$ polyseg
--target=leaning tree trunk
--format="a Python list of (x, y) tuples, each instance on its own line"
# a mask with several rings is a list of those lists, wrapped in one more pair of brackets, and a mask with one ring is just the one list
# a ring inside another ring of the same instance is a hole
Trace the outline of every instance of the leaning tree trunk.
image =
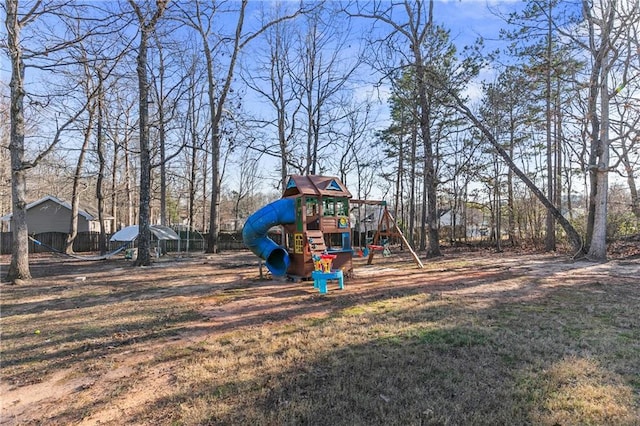
[(84, 131), (84, 140), (78, 158), (73, 179), (72, 189), (71, 204), (70, 232), (65, 241), (65, 253), (69, 254), (73, 254), (73, 244), (78, 232), (78, 221), (77, 221), (79, 209), (79, 192), (82, 170), (84, 163), (84, 161), (89, 144), (93, 121), (93, 115), (94, 109), (90, 106), (87, 127)]
[(568, 240), (577, 255), (585, 254), (582, 238), (571, 224), (544, 194), (516, 164), (492, 134), (455, 93), (450, 93), (456, 104), (456, 108), (474, 123), (474, 124), (483, 134), (496, 150), (503, 159), (507, 165), (520, 179), (544, 206), (551, 212), (553, 216), (563, 229), (567, 235)]

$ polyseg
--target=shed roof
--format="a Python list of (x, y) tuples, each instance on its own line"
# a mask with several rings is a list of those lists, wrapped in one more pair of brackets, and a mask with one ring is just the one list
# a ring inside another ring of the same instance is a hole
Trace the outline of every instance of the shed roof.
[(283, 195), (284, 197), (300, 195), (334, 196), (351, 198), (352, 196), (344, 184), (336, 177), (328, 176), (310, 175), (306, 176), (300, 175), (290, 175)]
[[(62, 206), (71, 211), (72, 207), (70, 203), (63, 201), (56, 197), (51, 195), (46, 196), (41, 198), (26, 205), (26, 210), (28, 211), (48, 201), (58, 204)], [(98, 220), (97, 212), (89, 213), (86, 208), (80, 208), (78, 212), (79, 215), (84, 217), (88, 221)], [(0, 217), (0, 221), (9, 221), (12, 217), (12, 213), (7, 214), (7, 215)], [(104, 215), (104, 219), (113, 219), (113, 217), (109, 215)]]

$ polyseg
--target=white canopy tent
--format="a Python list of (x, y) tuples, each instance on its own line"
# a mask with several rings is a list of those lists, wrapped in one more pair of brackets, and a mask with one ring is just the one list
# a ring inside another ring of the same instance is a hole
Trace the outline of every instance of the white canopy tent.
[[(110, 241), (120, 241), (124, 242), (129, 241), (133, 241), (139, 236), (139, 229), (138, 225), (131, 225), (133, 226), (128, 226), (120, 230), (111, 236)], [(178, 234), (170, 228), (162, 225), (150, 225), (150, 230), (157, 240), (179, 240)]]
[[(157, 248), (152, 248), (152, 252), (155, 257), (159, 257), (161, 253), (160, 246), (160, 241), (169, 240), (181, 240), (177, 233), (168, 227), (159, 225), (150, 225), (150, 232), (157, 242)], [(132, 242), (139, 236), (139, 228), (137, 224), (123, 228), (111, 236), (110, 241), (115, 242)], [(125, 259), (135, 259), (137, 256), (137, 249), (130, 248), (125, 253)]]

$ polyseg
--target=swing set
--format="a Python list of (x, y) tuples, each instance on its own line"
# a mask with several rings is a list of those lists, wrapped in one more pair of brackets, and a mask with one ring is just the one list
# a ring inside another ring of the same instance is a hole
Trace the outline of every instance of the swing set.
[[(355, 200), (350, 200), (352, 205), (357, 205), (359, 214), (361, 206), (365, 207), (366, 214), (366, 206), (378, 206), (379, 216), (377, 228), (370, 242), (367, 237), (367, 231), (365, 225), (365, 248), (361, 249), (364, 256), (368, 257), (367, 264), (372, 265), (376, 251), (381, 251), (384, 256), (390, 256), (389, 244), (392, 238), (399, 238), (407, 248), (411, 254), (415, 262), (420, 269), (425, 267), (405, 237), (388, 209), (386, 201), (372, 200)], [(375, 214), (365, 215), (364, 224), (370, 216), (373, 221)], [(362, 248), (362, 234), (359, 228), (359, 239), (360, 245)], [(362, 223), (359, 216), (359, 224)]]

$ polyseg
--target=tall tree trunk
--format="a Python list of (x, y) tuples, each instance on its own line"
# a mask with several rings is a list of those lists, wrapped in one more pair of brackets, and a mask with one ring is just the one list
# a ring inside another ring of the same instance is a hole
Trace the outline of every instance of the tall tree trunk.
[(398, 219), (399, 218), (404, 222), (404, 218), (402, 214), (399, 214), (399, 210), (402, 209), (400, 205), (403, 199), (402, 194), (403, 188), (402, 184), (404, 177), (403, 168), (404, 170), (404, 136), (405, 126), (404, 119), (402, 119), (399, 131), (398, 140), (398, 156), (397, 171), (395, 185), (394, 210), (394, 218)]
[(199, 146), (196, 113), (195, 98), (196, 96), (194, 83), (190, 86), (191, 94), (189, 97), (189, 107), (188, 114), (190, 117), (189, 121), (191, 145), (190, 162), (190, 171), (188, 195), (188, 226), (190, 227), (194, 225), (195, 203), (197, 183), (196, 184), (198, 165), (198, 144)]
[(563, 139), (562, 126), (563, 124), (561, 102), (561, 82), (559, 78), (556, 81), (555, 104), (555, 136), (554, 138), (555, 142), (554, 146), (555, 152), (555, 179), (554, 177), (555, 187), (554, 193), (555, 197), (555, 206), (562, 211), (562, 207), (563, 203), (562, 198), (563, 190), (562, 192), (563, 181), (562, 177), (563, 157)]
[(150, 254), (151, 242), (150, 221), (151, 177), (151, 155), (149, 141), (148, 109), (149, 95), (149, 88), (147, 72), (147, 52), (149, 37), (155, 30), (156, 24), (163, 14), (167, 4), (167, 0), (156, 0), (157, 8), (148, 22), (140, 8), (134, 0), (129, 0), (129, 3), (136, 13), (139, 22), (140, 38), (137, 60), (137, 69), (139, 92), (140, 160), (140, 192), (139, 219), (138, 254), (135, 264), (137, 266), (145, 266), (151, 263)]
[(638, 189), (636, 184), (635, 175), (634, 169), (630, 161), (628, 153), (626, 149), (625, 149), (621, 156), (621, 160), (625, 169), (631, 200), (631, 209), (636, 218), (640, 219), (640, 201)]
[(426, 172), (428, 166), (427, 161), (428, 163), (427, 155), (424, 155), (423, 160), (423, 177), (421, 198), (422, 202), (420, 214), (420, 238), (419, 243), (422, 251), (427, 248), (427, 242), (429, 239), (429, 226), (428, 224), (430, 219), (429, 210), (429, 195), (428, 186), (429, 188), (428, 175)]
[(207, 204), (208, 206), (207, 197), (207, 173), (206, 173), (209, 160), (208, 155), (208, 150), (203, 150), (202, 163), (203, 176), (202, 181), (202, 228), (205, 233), (209, 231), (207, 228), (209, 224), (209, 221), (207, 217)]
[(207, 250), (208, 253), (219, 253), (218, 236), (219, 230), (220, 182), (220, 125), (224, 109), (225, 102), (230, 90), (236, 64), (237, 58), (241, 49), (241, 40), (245, 13), (247, 5), (247, 0), (242, 0), (238, 21), (236, 27), (233, 50), (228, 67), (223, 87), (220, 92), (218, 101), (215, 103), (215, 83), (213, 75), (213, 62), (210, 51), (207, 47), (206, 51), (209, 85), (210, 102), (212, 103), (211, 117), (212, 121), (212, 135), (211, 140), (212, 144), (211, 173), (212, 178), (211, 189), (211, 201)]
[[(417, 155), (417, 127), (412, 123), (411, 130), (411, 144), (410, 165), (409, 212), (409, 228), (410, 242), (414, 245), (416, 240), (415, 235), (416, 211), (416, 187), (417, 175), (416, 171)], [(425, 250), (425, 246), (420, 245), (420, 250)]]
[(115, 232), (114, 226), (117, 227), (118, 219), (117, 202), (118, 198), (117, 181), (118, 169), (119, 139), (118, 124), (114, 122), (113, 139), (113, 158), (111, 164), (111, 178), (110, 199), (111, 203), (110, 209), (110, 213), (113, 218), (112, 226), (110, 232)]
[(96, 192), (98, 215), (99, 227), (100, 231), (99, 236), (99, 249), (101, 255), (106, 253), (106, 235), (104, 219), (104, 194), (103, 187), (105, 166), (104, 149), (104, 127), (103, 123), (104, 117), (103, 111), (104, 103), (104, 81), (101, 70), (98, 70), (98, 105), (97, 128), (97, 136), (96, 134), (97, 144), (96, 149), (99, 162), (99, 167), (96, 185)]
[[(553, 21), (552, 12), (553, 2), (548, 0), (548, 18), (545, 73), (545, 91), (546, 131), (546, 151), (547, 173), (547, 198), (551, 201), (555, 200), (554, 193), (554, 177), (552, 137), (552, 123), (551, 110), (552, 96), (551, 89), (552, 67), (552, 37)], [(545, 249), (552, 252), (556, 249), (555, 226), (554, 214), (547, 208), (546, 223)]]
[(25, 131), (24, 108), (24, 65), (20, 40), (20, 25), (18, 17), (18, 0), (6, 0), (6, 12), (7, 46), (11, 60), (10, 101), (10, 148), (12, 177), (12, 217), (11, 221), (12, 241), (12, 257), (7, 273), (7, 280), (14, 283), (24, 280), (31, 280), (29, 265), (28, 236), (26, 203), (26, 169), (24, 163), (24, 145)]
[(604, 66), (601, 78), (600, 97), (601, 123), (598, 150), (597, 148), (598, 160), (595, 170), (597, 191), (594, 200), (594, 208), (593, 231), (591, 242), (587, 256), (589, 259), (599, 261), (606, 260), (607, 254), (606, 234), (607, 228), (608, 179), (609, 169), (609, 114), (608, 73)]
[(145, 27), (141, 32), (137, 64), (137, 68), (139, 87), (139, 111), (140, 117), (139, 121), (140, 129), (140, 160), (139, 215), (138, 255), (135, 264), (138, 266), (146, 266), (150, 264), (150, 252), (151, 244), (150, 221), (151, 179), (151, 164), (149, 140), (148, 113), (148, 86), (146, 66), (147, 66), (147, 51), (148, 33)]
[(497, 155), (494, 155), (494, 183), (493, 187), (494, 195), (494, 205), (495, 229), (495, 236), (496, 252), (502, 252), (501, 230), (502, 226), (501, 205), (501, 188), (499, 171), (500, 169)]
[(414, 48), (414, 54), (416, 62), (416, 73), (418, 89), (418, 99), (420, 108), (419, 119), (420, 131), (424, 146), (424, 184), (426, 188), (427, 199), (422, 201), (427, 204), (427, 229), (428, 241), (427, 256), (441, 256), (439, 244), (438, 214), (437, 209), (437, 178), (435, 170), (435, 161), (430, 131), (430, 106), (427, 91), (427, 85), (423, 60), (419, 47)]
[[(608, 81), (611, 65), (608, 61), (612, 50), (612, 42), (611, 37), (614, 26), (617, 4), (613, 2), (608, 2), (602, 11), (602, 18), (594, 17), (588, 1), (583, 0), (583, 11), (587, 19), (593, 64), (590, 82), (590, 94), (588, 102), (589, 110), (589, 118), (592, 123), (591, 142), (591, 150), (589, 158), (590, 184), (589, 214), (587, 226), (588, 258), (594, 260), (606, 260), (606, 238), (609, 156), (609, 104)], [(598, 95), (599, 93), (601, 122), (598, 122), (597, 113)], [(595, 24), (600, 28), (595, 30)]]
[[(590, 134), (590, 146), (588, 162), (589, 184), (588, 211), (586, 228), (585, 245), (588, 250), (593, 237), (596, 203), (596, 199), (598, 191), (598, 178), (597, 169), (600, 129), (600, 122), (598, 112), (598, 102), (599, 78), (603, 64), (602, 49), (600, 51), (592, 53), (594, 59), (590, 75), (589, 86), (589, 93), (587, 105), (587, 117), (588, 121), (591, 125)], [(595, 37), (592, 19), (588, 19), (590, 38), (593, 41)], [(583, 0), (583, 10), (587, 12), (590, 8), (588, 0)]]
[(128, 134), (123, 141), (123, 147), (125, 174), (125, 190), (127, 210), (127, 215), (126, 226), (130, 226), (134, 224), (134, 199), (132, 187), (132, 177), (131, 162), (129, 150), (129, 144), (130, 140)]
[(218, 199), (219, 159), (220, 155), (219, 150), (219, 129), (216, 120), (216, 81), (214, 73), (214, 65), (212, 53), (209, 44), (207, 36), (204, 32), (201, 32), (207, 70), (207, 78), (208, 84), (207, 89), (209, 105), (209, 111), (212, 127), (210, 145), (212, 155), (211, 162), (211, 197), (209, 209), (209, 230), (207, 238), (207, 247), (206, 252), (211, 253), (218, 253)]
[(162, 112), (162, 107), (160, 107), (159, 114), (159, 133), (160, 167), (160, 219), (161, 225), (166, 226), (169, 224), (167, 213), (167, 189), (166, 166), (166, 153), (165, 149), (166, 141), (166, 134), (164, 121), (164, 117)]
[(427, 199), (422, 201), (427, 204), (427, 229), (428, 241), (427, 256), (440, 256), (438, 220), (437, 201), (437, 180), (433, 147), (430, 131), (430, 100), (427, 91), (428, 84), (426, 77), (425, 61), (422, 52), (422, 42), (428, 33), (432, 31), (433, 19), (433, 1), (430, 0), (427, 20), (420, 35), (415, 32), (412, 42), (412, 46), (417, 89), (419, 112), (418, 114), (420, 133), (424, 146), (424, 181)]
[[(161, 225), (166, 226), (168, 225), (167, 214), (167, 192), (166, 187), (167, 183), (166, 174), (166, 127), (164, 113), (164, 90), (165, 70), (163, 53), (160, 48), (159, 61), (159, 71), (160, 87), (157, 100), (158, 110), (158, 132), (160, 160), (160, 221)], [(165, 250), (165, 245), (163, 240), (163, 253)]]
[(218, 235), (219, 231), (219, 216), (220, 194), (220, 176), (219, 172), (220, 150), (219, 128), (217, 124), (213, 127), (211, 165), (212, 170), (211, 175), (212, 179), (211, 186), (211, 202), (210, 206), (209, 229), (207, 249), (207, 253), (219, 253)]
[(429, 246), (427, 252), (428, 256), (442, 256), (439, 244), (439, 216), (437, 206), (437, 177), (435, 171), (435, 167), (433, 163), (433, 158), (431, 155), (431, 160), (429, 163), (426, 174), (431, 177), (427, 179), (427, 195), (428, 215), (427, 219), (428, 225), (428, 240)]
[[(508, 233), (509, 243), (511, 247), (516, 247), (515, 222), (514, 188), (513, 181), (513, 171), (508, 168), (507, 177), (507, 194), (508, 224)], [(508, 154), (510, 158), (514, 157), (515, 134), (513, 112), (513, 107), (510, 110), (510, 121), (509, 150)]]

